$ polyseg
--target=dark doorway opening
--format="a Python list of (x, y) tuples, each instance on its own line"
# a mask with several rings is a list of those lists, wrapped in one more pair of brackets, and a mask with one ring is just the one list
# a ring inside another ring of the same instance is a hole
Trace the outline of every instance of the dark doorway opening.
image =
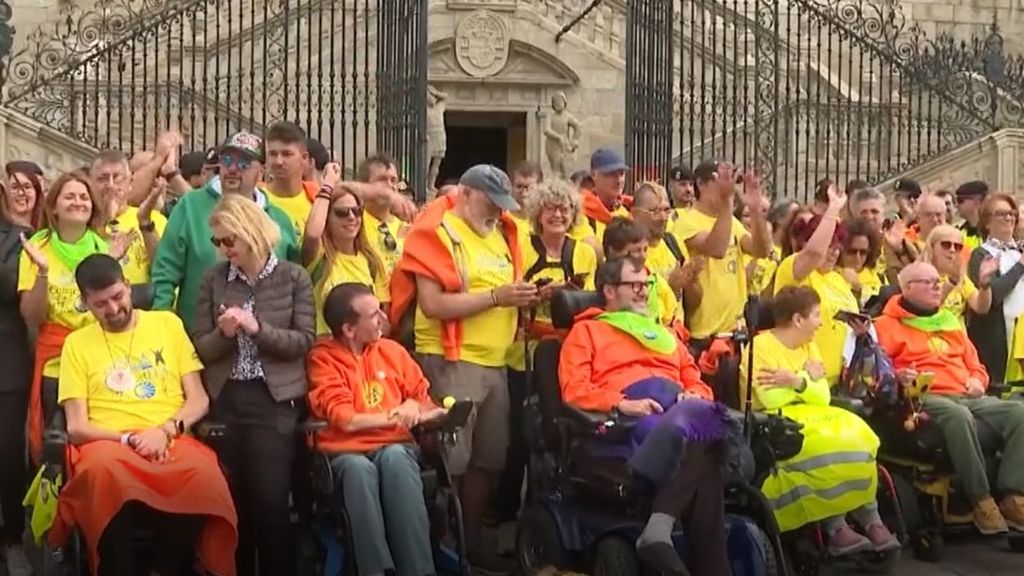
[(521, 112), (483, 112), (449, 111), (446, 115), (447, 145), (446, 156), (440, 167), (437, 187), (456, 180), (469, 168), (477, 164), (492, 164), (506, 171), (525, 158), (526, 148), (525, 128), (526, 124), (526, 114)]

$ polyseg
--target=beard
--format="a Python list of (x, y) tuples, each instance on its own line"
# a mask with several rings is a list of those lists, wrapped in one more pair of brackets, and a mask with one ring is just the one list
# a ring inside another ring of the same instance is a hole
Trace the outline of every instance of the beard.
[(133, 312), (131, 308), (120, 310), (117, 314), (110, 316), (106, 316), (104, 319), (104, 328), (109, 332), (124, 332), (130, 325), (133, 318)]

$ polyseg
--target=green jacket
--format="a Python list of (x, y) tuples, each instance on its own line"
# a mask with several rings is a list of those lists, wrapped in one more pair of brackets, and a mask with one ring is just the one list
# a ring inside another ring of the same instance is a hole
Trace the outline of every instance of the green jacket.
[[(209, 217), (221, 195), (215, 179), (203, 188), (192, 190), (181, 197), (172, 211), (155, 256), (151, 273), (154, 290), (154, 310), (174, 310), (177, 289), (177, 311), (187, 329), (191, 328), (195, 312), (196, 300), (204, 272), (219, 260), (218, 254), (210, 239), (212, 235), (208, 222)], [(301, 254), (295, 230), (289, 218), (284, 212), (268, 203), (263, 192), (257, 189), (256, 200), (279, 226), (281, 231), (281, 240), (274, 250), (279, 259), (300, 263)]]

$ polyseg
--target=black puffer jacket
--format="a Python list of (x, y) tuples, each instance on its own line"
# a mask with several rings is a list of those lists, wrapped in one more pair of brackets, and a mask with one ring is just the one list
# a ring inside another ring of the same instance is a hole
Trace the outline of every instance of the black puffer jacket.
[(25, 228), (0, 220), (0, 364), (3, 368), (0, 374), (0, 393), (27, 390), (30, 383), (32, 367), (32, 358), (27, 329), (20, 313), (17, 291), (19, 257), (21, 252), (20, 234), (32, 232)]

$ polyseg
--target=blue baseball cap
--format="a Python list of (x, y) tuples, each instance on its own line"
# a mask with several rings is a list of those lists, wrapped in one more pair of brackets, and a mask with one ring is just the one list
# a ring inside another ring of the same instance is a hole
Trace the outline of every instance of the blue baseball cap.
[(592, 155), (590, 164), (591, 170), (603, 173), (607, 173), (630, 169), (622, 155), (614, 149), (606, 147), (598, 148)]

